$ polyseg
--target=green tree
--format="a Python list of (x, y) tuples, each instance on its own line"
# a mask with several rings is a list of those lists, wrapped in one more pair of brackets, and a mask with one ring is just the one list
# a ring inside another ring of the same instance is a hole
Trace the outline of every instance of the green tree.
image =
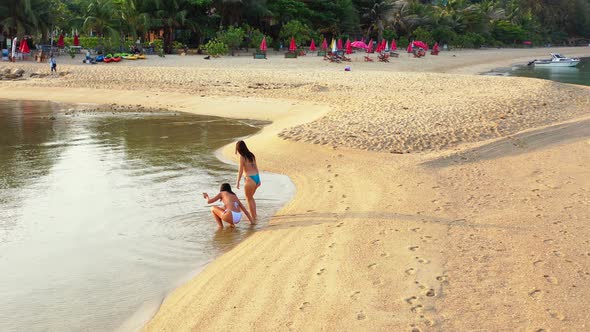
[(229, 27), (228, 31), (218, 33), (218, 40), (228, 46), (231, 51), (233, 57), (235, 50), (240, 46), (244, 39), (245, 33), (243, 29), (234, 27)]
[(295, 38), (296, 44), (299, 45), (305, 44), (311, 40), (311, 29), (306, 25), (297, 20), (293, 20), (282, 26), (280, 32), (279, 37), (284, 40), (290, 40), (292, 37)]

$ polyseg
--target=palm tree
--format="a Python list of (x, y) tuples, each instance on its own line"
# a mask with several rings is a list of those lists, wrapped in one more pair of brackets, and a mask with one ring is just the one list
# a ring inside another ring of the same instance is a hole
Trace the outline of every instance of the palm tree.
[(99, 37), (105, 37), (105, 35), (112, 37), (117, 38), (118, 34), (117, 28), (121, 25), (120, 15), (113, 4), (112, 0), (91, 0), (86, 8), (85, 13), (83, 16), (83, 26), (86, 31), (95, 31)]
[(368, 4), (361, 9), (363, 17), (368, 19), (370, 23), (367, 35), (376, 27), (378, 35), (378, 40), (383, 39), (383, 35), (384, 27), (386, 21), (391, 18), (391, 15), (395, 7), (392, 0), (371, 0)]
[(421, 22), (421, 18), (418, 15), (414, 14), (414, 10), (412, 8), (413, 3), (406, 0), (397, 0), (393, 5), (390, 15), (389, 19), (398, 36), (404, 35), (409, 36), (410, 32)]
[(187, 0), (155, 0), (156, 6), (156, 10), (153, 14), (153, 27), (162, 29), (164, 34), (164, 50), (169, 54), (172, 50), (172, 42), (174, 38), (174, 30), (180, 28), (188, 28), (194, 31), (196, 26), (194, 22), (188, 16), (189, 9), (191, 6), (191, 2)]
[(0, 5), (0, 13), (2, 18), (0, 21), (0, 25), (3, 31), (11, 35), (15, 34), (21, 36), (25, 34), (32, 34), (48, 30), (50, 26), (50, 18), (49, 11), (52, 10), (48, 0), (20, 0), (10, 2), (7, 4)]

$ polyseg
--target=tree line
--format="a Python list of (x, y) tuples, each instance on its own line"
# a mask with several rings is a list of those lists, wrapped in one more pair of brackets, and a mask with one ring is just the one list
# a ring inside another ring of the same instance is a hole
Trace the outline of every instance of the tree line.
[(538, 45), (550, 43), (563, 44), (576, 38), (590, 38), (590, 0), (20, 0), (0, 3), (0, 27), (5, 37), (29, 35), (40, 41), (48, 41), (52, 30), (68, 33), (73, 30), (115, 42), (125, 39), (145, 38), (151, 31), (161, 35), (164, 49), (168, 52), (182, 44), (199, 47), (209, 41), (224, 45), (230, 49), (249, 46), (255, 47), (265, 35), (270, 47), (278, 47), (293, 36), (301, 46), (313, 38), (317, 42), (325, 38), (390, 40), (394, 38), (403, 46), (410, 40), (417, 39), (429, 43), (438, 42), (460, 47), (520, 45), (525, 41)]

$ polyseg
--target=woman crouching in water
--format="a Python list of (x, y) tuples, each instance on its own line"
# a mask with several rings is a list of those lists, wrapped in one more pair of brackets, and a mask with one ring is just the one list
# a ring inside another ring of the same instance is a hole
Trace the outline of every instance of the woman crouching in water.
[(212, 207), (211, 211), (217, 223), (219, 228), (223, 228), (223, 221), (227, 222), (232, 228), (240, 222), (242, 218), (242, 210), (252, 225), (253, 224), (253, 220), (250, 214), (240, 201), (236, 195), (232, 192), (231, 187), (228, 183), (224, 183), (221, 185), (220, 192), (214, 197), (211, 199), (207, 193), (203, 193), (203, 197), (206, 199), (208, 204), (216, 202), (220, 200), (224, 203), (224, 208), (217, 206)]
[(240, 182), (243, 174), (246, 173), (244, 190), (249, 210), (254, 220), (257, 220), (256, 203), (253, 197), (257, 189), (261, 184), (261, 182), (255, 156), (247, 147), (244, 141), (241, 140), (236, 143), (236, 153), (240, 154), (239, 170), (237, 178), (237, 188), (240, 189)]

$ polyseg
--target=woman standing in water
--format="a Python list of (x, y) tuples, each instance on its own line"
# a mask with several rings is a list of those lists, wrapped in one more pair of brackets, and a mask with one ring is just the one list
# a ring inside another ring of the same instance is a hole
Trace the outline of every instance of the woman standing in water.
[(210, 204), (220, 200), (224, 203), (224, 208), (217, 206), (212, 207), (211, 211), (217, 223), (219, 228), (223, 228), (223, 221), (229, 223), (232, 228), (240, 222), (242, 218), (242, 210), (252, 225), (253, 220), (250, 214), (243, 205), (233, 191), (232, 193), (231, 187), (228, 183), (224, 183), (221, 185), (220, 192), (214, 197), (211, 199), (207, 193), (203, 193), (203, 197), (206, 199), (208, 204)]
[(250, 213), (253, 219), (257, 220), (256, 203), (253, 197), (257, 189), (261, 184), (260, 178), (255, 156), (247, 147), (244, 141), (241, 140), (236, 143), (236, 153), (240, 154), (239, 170), (237, 178), (237, 183), (236, 187), (240, 190), (240, 182), (243, 174), (245, 173), (246, 177), (244, 188), (245, 195)]

